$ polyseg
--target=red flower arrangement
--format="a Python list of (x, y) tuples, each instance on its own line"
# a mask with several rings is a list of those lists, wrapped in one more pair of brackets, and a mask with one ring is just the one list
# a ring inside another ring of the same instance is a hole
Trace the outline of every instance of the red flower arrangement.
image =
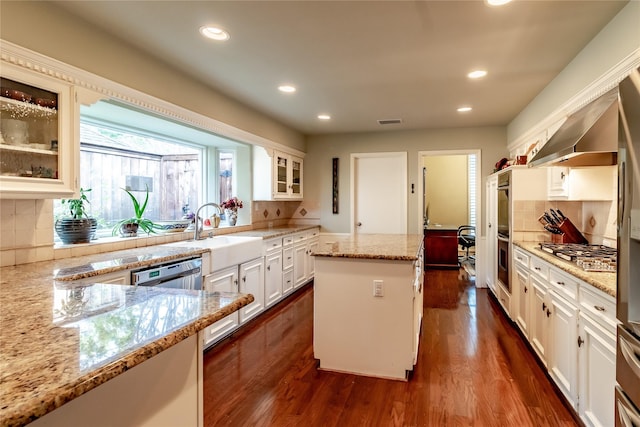
[(220, 204), (220, 207), (224, 209), (236, 210), (243, 207), (243, 203), (242, 200), (241, 200), (236, 197), (231, 198), (224, 201)]

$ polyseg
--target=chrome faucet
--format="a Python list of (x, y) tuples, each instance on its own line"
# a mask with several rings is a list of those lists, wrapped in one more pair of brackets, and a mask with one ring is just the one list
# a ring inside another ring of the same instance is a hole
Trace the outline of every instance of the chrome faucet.
[(206, 203), (200, 206), (197, 210), (195, 216), (195, 224), (194, 241), (201, 240), (200, 236), (201, 230), (199, 226), (199, 214), (202, 209), (207, 206), (212, 206), (216, 208), (217, 208), (219, 214), (223, 214), (221, 207), (217, 204), (212, 202), (210, 203)]

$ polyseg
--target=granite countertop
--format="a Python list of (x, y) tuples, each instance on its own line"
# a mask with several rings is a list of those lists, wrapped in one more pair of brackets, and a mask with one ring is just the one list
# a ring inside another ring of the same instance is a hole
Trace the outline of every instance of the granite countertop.
[(409, 235), (391, 234), (355, 234), (346, 236), (340, 235), (324, 235), (320, 237), (318, 248), (312, 252), (312, 256), (325, 257), (395, 260), (412, 261), (418, 259), (419, 252), (422, 250), (423, 236), (416, 234)]
[(559, 258), (540, 249), (539, 242), (533, 242), (513, 241), (514, 245), (521, 248), (559, 268), (611, 296), (616, 297), (617, 277), (616, 273), (612, 272), (592, 272), (584, 271), (573, 263)]
[(36, 419), (185, 339), (253, 301), (253, 296), (243, 294), (180, 290), (155, 287), (137, 287), (120, 285), (81, 283), (74, 280), (200, 254), (207, 251), (154, 246), (69, 259), (0, 268), (0, 425), (22, 425)]
[(425, 227), (424, 226), (425, 230), (432, 231), (457, 231), (458, 227), (460, 226), (448, 224), (435, 224), (431, 223)]

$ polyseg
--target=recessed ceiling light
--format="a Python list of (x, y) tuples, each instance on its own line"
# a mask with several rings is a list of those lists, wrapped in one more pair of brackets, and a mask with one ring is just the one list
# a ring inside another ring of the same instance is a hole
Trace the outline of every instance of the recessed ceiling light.
[(472, 111), (472, 107), (468, 106), (458, 107), (457, 111), (461, 113), (468, 112)]
[(502, 6), (512, 1), (510, 0), (486, 0), (487, 4), (490, 6)]
[(320, 120), (330, 120), (331, 118), (331, 116), (327, 114), (320, 114), (316, 117)]
[(487, 75), (487, 71), (483, 70), (475, 70), (467, 74), (468, 78), (474, 79), (478, 79), (486, 76)]
[(219, 41), (227, 41), (230, 37), (229, 33), (223, 29), (219, 27), (209, 26), (204, 26), (200, 28), (200, 32), (203, 36), (208, 38)]
[(282, 92), (289, 93), (291, 93), (296, 92), (297, 88), (291, 85), (282, 85), (277, 88)]

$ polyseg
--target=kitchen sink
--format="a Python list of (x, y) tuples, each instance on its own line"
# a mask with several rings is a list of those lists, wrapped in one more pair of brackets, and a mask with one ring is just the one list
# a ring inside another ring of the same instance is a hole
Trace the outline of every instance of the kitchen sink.
[(242, 263), (262, 256), (262, 237), (221, 235), (194, 241), (195, 240), (182, 241), (169, 244), (166, 246), (190, 247), (205, 248), (210, 250), (211, 256), (212, 270), (216, 271), (231, 266), (237, 265)]

